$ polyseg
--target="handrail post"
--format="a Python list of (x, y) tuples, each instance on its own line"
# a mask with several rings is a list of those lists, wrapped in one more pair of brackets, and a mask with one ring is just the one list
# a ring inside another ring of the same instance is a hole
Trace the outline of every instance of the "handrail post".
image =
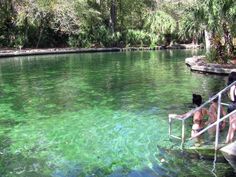
[(216, 124), (216, 128), (215, 143), (215, 150), (217, 150), (218, 149), (219, 135), (219, 122), (218, 122), (220, 118), (221, 114), (221, 95), (222, 95), (220, 92), (218, 99), (217, 115), (217, 121), (218, 123)]
[(182, 150), (184, 145), (185, 139), (185, 121), (183, 118), (182, 123), (182, 134), (181, 141), (182, 139), (181, 146)]
[(169, 115), (169, 136), (171, 136), (171, 130), (172, 126), (171, 128), (172, 124), (172, 119)]

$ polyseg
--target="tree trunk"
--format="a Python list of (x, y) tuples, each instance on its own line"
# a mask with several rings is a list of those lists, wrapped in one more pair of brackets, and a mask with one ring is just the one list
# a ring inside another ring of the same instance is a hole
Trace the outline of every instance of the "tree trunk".
[(225, 45), (227, 50), (227, 54), (228, 56), (232, 56), (233, 54), (234, 48), (232, 40), (232, 37), (230, 31), (229, 31), (226, 23), (224, 21), (223, 25), (223, 29), (224, 35)]
[(196, 36), (195, 35), (192, 39), (192, 43), (193, 45), (197, 45), (198, 43)]
[(29, 43), (28, 34), (29, 28), (28, 21), (28, 17), (26, 17), (24, 23), (25, 28), (24, 41), (23, 47), (28, 47), (28, 41)]
[(110, 15), (110, 24), (111, 32), (114, 33), (115, 32), (116, 18), (116, 5), (115, 1), (117, 0), (111, 0)]
[(222, 45), (220, 41), (221, 40), (217, 41), (214, 45), (215, 51), (216, 49), (218, 59), (220, 63), (227, 63), (227, 60), (224, 54), (223, 46)]
[(209, 31), (206, 30), (204, 31), (205, 35), (205, 42), (206, 52), (209, 53), (210, 52), (211, 44), (211, 39), (212, 35)]
[(120, 10), (119, 8), (120, 12), (120, 32), (122, 32), (124, 27), (123, 22), (124, 20), (123, 15), (122, 11), (123, 13), (122, 8), (123, 8), (122, 5), (122, 0), (120, 0), (119, 5)]
[(39, 30), (39, 35), (38, 40), (36, 46), (37, 49), (41, 40), (42, 35), (44, 28), (44, 23), (42, 18), (41, 20)]
[(38, 47), (42, 36), (43, 28), (40, 28), (39, 36), (36, 46), (37, 49)]

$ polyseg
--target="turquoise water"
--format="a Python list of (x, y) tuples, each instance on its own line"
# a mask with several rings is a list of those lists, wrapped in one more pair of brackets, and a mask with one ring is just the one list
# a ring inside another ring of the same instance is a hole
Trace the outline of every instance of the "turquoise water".
[[(212, 160), (204, 160), (186, 155), (179, 149), (180, 142), (170, 141), (168, 137), (168, 123), (167, 114), (172, 113), (182, 113), (188, 110), (193, 93), (201, 94), (205, 100), (214, 92), (222, 89), (225, 85), (225, 77), (192, 73), (184, 63), (185, 58), (202, 52), (200, 51), (179, 51), (165, 51), (77, 54), (23, 57), (4, 59), (0, 60), (0, 176), (9, 177), (50, 177), (107, 176), (111, 177), (126, 176), (197, 176), (201, 175), (214, 176), (211, 172), (213, 165)], [(215, 173), (219, 176), (233, 175), (233, 169), (226, 162), (217, 162)], [(179, 132), (180, 126), (174, 131)]]

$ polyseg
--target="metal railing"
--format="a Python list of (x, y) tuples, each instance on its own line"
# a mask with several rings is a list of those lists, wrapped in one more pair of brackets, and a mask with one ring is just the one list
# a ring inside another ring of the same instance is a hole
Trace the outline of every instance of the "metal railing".
[[(187, 140), (191, 140), (196, 137), (207, 131), (209, 129), (216, 125), (215, 147), (215, 151), (216, 150), (218, 149), (219, 135), (219, 126), (220, 122), (221, 122), (228, 118), (233, 114), (236, 113), (236, 110), (235, 110), (221, 118), (220, 119), (221, 108), (222, 107), (218, 105), (223, 105), (228, 106), (228, 104), (224, 103), (221, 102), (222, 94), (226, 92), (230, 89), (230, 87), (236, 84), (236, 81), (223, 89), (207, 101), (205, 103), (189, 112), (182, 118), (183, 117), (174, 116), (171, 114), (169, 114), (169, 136), (177, 139), (181, 139), (181, 148), (183, 148), (186, 139), (185, 136), (185, 121), (189, 118), (191, 118), (193, 114), (204, 107), (218, 97), (217, 117), (217, 121), (209, 125), (205, 128), (199, 132), (193, 137), (192, 137)], [(180, 137), (173, 135), (172, 134), (172, 123), (173, 119), (182, 121), (181, 137)]]

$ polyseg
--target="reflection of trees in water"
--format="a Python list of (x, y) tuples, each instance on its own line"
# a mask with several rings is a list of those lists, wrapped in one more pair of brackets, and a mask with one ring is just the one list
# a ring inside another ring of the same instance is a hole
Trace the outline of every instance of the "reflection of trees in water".
[[(66, 57), (62, 55), (58, 56), (28, 57), (22, 60), (12, 59), (9, 66), (6, 64), (2, 71), (7, 73), (16, 71), (19, 73), (8, 77), (4, 77), (3, 83), (8, 83), (17, 90), (14, 103), (20, 103), (13, 109), (24, 110), (24, 106), (33, 106), (34, 103), (28, 104), (27, 100), (31, 100), (32, 97), (37, 97), (42, 99), (35, 100), (36, 110), (38, 109), (36, 102), (44, 105), (43, 99), (52, 104), (56, 105), (55, 109), (63, 105), (67, 106), (68, 100), (70, 101), (70, 108), (77, 100), (75, 95), (81, 95), (83, 98), (86, 97), (90, 100), (98, 100), (104, 98), (114, 99), (113, 104), (122, 105), (117, 99), (117, 92), (120, 88), (121, 91), (129, 89), (137, 90), (137, 87), (147, 87), (151, 89), (160, 88), (164, 82), (168, 82), (170, 78), (184, 75), (183, 70), (183, 59), (191, 54), (192, 51), (167, 50), (163, 51), (153, 51), (117, 53), (104, 53), (90, 54), (66, 55)], [(142, 100), (145, 94), (150, 94), (147, 90), (140, 88), (139, 93), (135, 93), (136, 97), (133, 101)], [(58, 79), (67, 84), (62, 86), (58, 84)], [(82, 90), (78, 87), (83, 84), (86, 90)], [(22, 105), (21, 100), (26, 100), (26, 105)], [(178, 79), (173, 82), (179, 82)], [(73, 81), (75, 85), (71, 85)], [(181, 60), (181, 62), (176, 61)], [(182, 79), (181, 77), (177, 78)]]

